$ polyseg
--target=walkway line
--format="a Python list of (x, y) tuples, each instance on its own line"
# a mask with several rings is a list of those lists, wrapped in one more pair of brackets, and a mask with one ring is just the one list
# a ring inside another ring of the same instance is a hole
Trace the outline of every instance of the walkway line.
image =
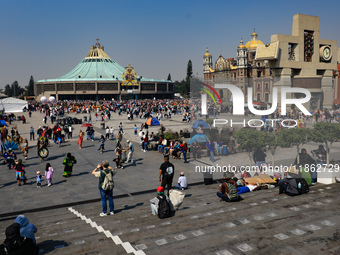
[(132, 253), (136, 255), (147, 255), (141, 250), (135, 250), (132, 245), (128, 242), (122, 242), (122, 241), (118, 235), (113, 235), (109, 230), (105, 230), (102, 226), (98, 226), (96, 222), (93, 222), (93, 221), (72, 208), (73, 207), (69, 207), (68, 210), (83, 220), (88, 224), (90, 224), (92, 228), (96, 228), (99, 233), (104, 233), (107, 238), (111, 238), (113, 242), (117, 245), (121, 245), (128, 254)]

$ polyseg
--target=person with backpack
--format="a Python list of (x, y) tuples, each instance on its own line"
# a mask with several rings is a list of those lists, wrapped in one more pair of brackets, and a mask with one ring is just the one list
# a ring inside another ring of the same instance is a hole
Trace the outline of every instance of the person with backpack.
[(219, 192), (217, 192), (217, 196), (224, 200), (226, 202), (233, 202), (242, 200), (241, 196), (238, 193), (237, 188), (237, 184), (235, 180), (230, 178), (225, 179), (225, 177), (222, 178), (225, 180), (219, 188), (218, 187)]
[(168, 197), (169, 196), (169, 192), (172, 186), (173, 179), (174, 175), (175, 168), (173, 164), (169, 162), (169, 156), (165, 156), (164, 159), (164, 163), (161, 164), (159, 174), (159, 181), (164, 190), (167, 185), (168, 192), (167, 193)]
[(158, 215), (158, 217), (162, 219), (164, 218), (171, 217), (173, 214), (174, 210), (170, 200), (169, 197), (164, 194), (164, 188), (161, 186), (160, 185), (157, 189), (157, 196), (150, 200), (151, 212), (152, 210), (152, 215)]
[[(92, 171), (92, 173), (95, 177), (99, 178), (98, 189), (99, 189), (102, 203), (102, 212), (98, 215), (102, 217), (109, 215), (114, 215), (114, 211), (113, 192), (114, 184), (113, 177), (116, 173), (109, 165), (108, 161), (103, 161), (102, 164), (98, 164), (96, 168)], [(109, 203), (109, 207), (110, 211), (108, 213), (107, 210), (107, 199)]]

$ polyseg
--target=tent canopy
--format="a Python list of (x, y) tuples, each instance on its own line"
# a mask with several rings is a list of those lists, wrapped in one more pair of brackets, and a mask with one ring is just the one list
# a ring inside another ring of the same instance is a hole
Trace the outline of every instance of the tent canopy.
[(5, 110), (5, 112), (8, 113), (19, 112), (23, 112), (23, 109), (26, 105), (26, 108), (28, 108), (28, 104), (27, 101), (18, 99), (16, 98), (10, 97), (8, 98), (0, 99), (0, 110), (6, 109)]
[(206, 124), (204, 120), (198, 120), (193, 124), (192, 128), (194, 129), (198, 129), (201, 125), (201, 128), (210, 128), (210, 127), (207, 123)]
[(200, 143), (206, 142), (210, 139), (204, 134), (198, 134), (194, 135), (188, 143), (189, 144), (191, 144), (195, 142)]
[(160, 125), (160, 123), (157, 119), (153, 117), (154, 118), (149, 118), (146, 122), (147, 125), (152, 126)]

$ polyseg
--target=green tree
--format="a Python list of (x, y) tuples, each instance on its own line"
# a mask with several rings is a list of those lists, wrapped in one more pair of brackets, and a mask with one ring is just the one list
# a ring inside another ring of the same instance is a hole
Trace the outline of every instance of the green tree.
[(261, 148), (267, 145), (267, 141), (266, 137), (265, 132), (259, 131), (255, 129), (243, 128), (234, 133), (234, 135), (236, 139), (240, 149), (245, 150), (248, 152), (250, 167), (252, 167), (253, 154), (256, 149), (257, 148)]
[(298, 158), (297, 164), (299, 164), (299, 157), (298, 157), (301, 147), (308, 142), (311, 141), (311, 130), (306, 128), (287, 128), (289, 129), (283, 128), (285, 129), (280, 130), (280, 139), (279, 137), (280, 143), (280, 147), (291, 147), (296, 145), (297, 153), (297, 160)]
[[(10, 89), (11, 87), (11, 91), (10, 95), (7, 96), (17, 97), (17, 96), (22, 94), (25, 90), (19, 86), (18, 82), (16, 81), (15, 81), (11, 84)], [(6, 91), (6, 86), (5, 88), (5, 93)]]
[(290, 147), (290, 143), (287, 142), (285, 136), (285, 129), (282, 129), (278, 132), (273, 132), (265, 133), (266, 144), (271, 153), (272, 157), (272, 166), (275, 166), (275, 157), (276, 149), (279, 147), (285, 148)]
[(185, 76), (191, 78), (193, 73), (192, 61), (190, 60), (189, 59), (187, 66), (187, 76)]
[(171, 81), (172, 79), (171, 80), (171, 75), (170, 72), (167, 78), (167, 80)]
[(337, 123), (319, 122), (314, 125), (314, 127), (311, 132), (311, 139), (313, 142), (325, 144), (326, 148), (327, 156), (327, 166), (329, 163), (329, 158), (330, 150), (332, 146), (332, 144), (340, 139), (340, 125)]
[(26, 86), (26, 88), (25, 95), (28, 96), (34, 96), (34, 80), (33, 76), (31, 76), (29, 82), (28, 86)]
[(4, 92), (7, 96), (11, 97), (12, 95), (12, 89), (10, 85), (8, 83), (5, 87), (5, 92)]

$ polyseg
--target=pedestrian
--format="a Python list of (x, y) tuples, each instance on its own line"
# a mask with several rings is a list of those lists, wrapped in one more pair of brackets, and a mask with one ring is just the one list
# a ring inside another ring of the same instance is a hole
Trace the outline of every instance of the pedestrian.
[(206, 144), (206, 147), (210, 154), (210, 161), (212, 162), (216, 161), (214, 159), (214, 152), (215, 146), (211, 139), (210, 138)]
[(79, 144), (79, 149), (82, 149), (82, 145), (84, 136), (85, 135), (83, 131), (81, 129), (79, 133), (79, 138), (77, 142), (78, 146)]
[(134, 128), (134, 136), (137, 136), (137, 125), (135, 123)]
[(164, 189), (167, 187), (168, 191), (167, 193), (169, 197), (169, 192), (172, 186), (172, 184), (175, 168), (173, 164), (169, 162), (169, 158), (170, 157), (166, 156), (164, 158), (164, 163), (161, 164), (159, 174), (159, 181)]
[(34, 140), (32, 141), (36, 140), (34, 138), (34, 129), (32, 125), (30, 128), (30, 141)]
[(118, 143), (115, 150), (115, 154), (116, 158), (115, 157), (116, 164), (116, 168), (121, 167), (119, 168), (123, 169), (123, 166), (121, 162), (121, 155), (122, 149), (121, 151), (120, 143)]
[(70, 177), (72, 174), (73, 167), (77, 162), (75, 157), (70, 154), (72, 153), (67, 153), (67, 154), (63, 162), (64, 169), (63, 176), (64, 177)]
[(110, 210), (109, 215), (114, 215), (114, 211), (113, 192), (113, 187), (112, 186), (107, 188), (102, 186), (106, 179), (110, 178), (105, 176), (107, 175), (111, 175), (111, 180), (113, 183), (113, 177), (116, 173), (109, 165), (108, 161), (103, 161), (102, 164), (98, 164), (96, 168), (91, 172), (94, 176), (99, 178), (98, 188), (100, 192), (101, 199), (102, 205), (102, 211), (99, 215), (102, 217), (107, 215), (107, 199), (109, 203), (109, 208)]
[(25, 167), (22, 163), (22, 161), (20, 158), (16, 163), (14, 167), (14, 168), (16, 171), (16, 177), (18, 186), (21, 186), (21, 184), (26, 184)]
[(110, 128), (107, 126), (106, 125), (105, 138), (107, 140), (108, 140), (110, 135)]
[(184, 163), (189, 163), (187, 160), (187, 145), (185, 141), (183, 141), (183, 142), (180, 146), (183, 156), (184, 160)]
[(312, 185), (315, 185), (317, 181), (317, 173), (316, 169), (319, 169), (325, 166), (326, 166), (327, 158), (327, 154), (326, 150), (325, 150), (323, 145), (319, 145), (318, 149), (314, 150), (311, 151), (311, 152), (317, 159), (316, 158), (316, 163), (318, 167), (313, 169), (311, 172), (313, 173), (311, 175), (312, 179)]
[(23, 157), (27, 160), (28, 159), (28, 155), (29, 147), (28, 145), (25, 145), (22, 150), (23, 152)]
[(128, 152), (127, 158), (125, 162), (126, 163), (128, 163), (130, 160), (132, 164), (133, 162), (133, 157), (134, 147), (133, 143), (129, 140), (127, 140), (128, 145), (128, 149), (125, 151)]
[(114, 138), (114, 130), (112, 126), (111, 126), (109, 130), (110, 135), (110, 139), (113, 140)]
[(50, 163), (47, 163), (45, 169), (45, 174), (44, 176), (47, 181), (48, 185), (49, 188), (52, 184), (52, 179), (54, 170), (51, 166)]
[(68, 139), (71, 139), (72, 137), (73, 128), (70, 124), (68, 130)]
[(123, 132), (123, 127), (122, 122), (120, 122), (119, 126), (119, 130), (122, 134), (126, 134)]
[(104, 135), (101, 135), (101, 137), (99, 141), (100, 144), (98, 150), (100, 150), (101, 153), (103, 153), (105, 140)]
[(36, 179), (37, 187), (40, 188), (41, 188), (42, 178), (40, 171), (37, 171), (36, 175)]

